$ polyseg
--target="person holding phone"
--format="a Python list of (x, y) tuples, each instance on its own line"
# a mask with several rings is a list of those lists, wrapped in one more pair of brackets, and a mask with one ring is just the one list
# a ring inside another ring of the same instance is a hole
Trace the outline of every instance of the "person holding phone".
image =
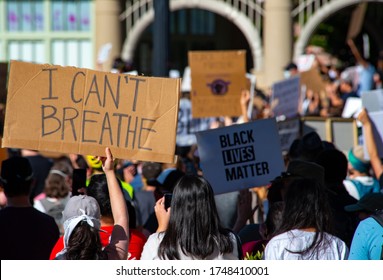
[(157, 232), (150, 235), (145, 245), (141, 256), (141, 260), (203, 260), (240, 259), (242, 254), (236, 235), (228, 229), (222, 227), (220, 221), (214, 198), (214, 194), (212, 188), (207, 180), (201, 176), (193, 175), (186, 175), (181, 178), (174, 188), (171, 203), (168, 209), (165, 208), (165, 196), (159, 199), (154, 207), (158, 223), (158, 227)]

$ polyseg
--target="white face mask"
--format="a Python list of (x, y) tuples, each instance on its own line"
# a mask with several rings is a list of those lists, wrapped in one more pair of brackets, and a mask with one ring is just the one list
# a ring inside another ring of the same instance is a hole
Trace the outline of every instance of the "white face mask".
[(291, 77), (291, 75), (290, 71), (286, 70), (288, 71), (284, 71), (284, 78), (287, 79)]
[(337, 76), (337, 75), (336, 71), (335, 71), (331, 69), (330, 69), (328, 73), (328, 74), (331, 79), (335, 79)]

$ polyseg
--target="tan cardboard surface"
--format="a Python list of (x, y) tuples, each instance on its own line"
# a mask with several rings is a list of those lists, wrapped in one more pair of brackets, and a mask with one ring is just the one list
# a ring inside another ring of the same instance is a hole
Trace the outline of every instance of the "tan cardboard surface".
[(180, 93), (180, 79), (159, 78), (110, 73), (72, 67), (64, 67), (46, 64), (42, 65), (16, 61), (12, 61), (10, 68), (3, 143), (3, 147), (23, 148), (58, 153), (74, 153), (86, 155), (104, 155), (105, 146), (109, 146), (116, 158), (163, 162), (174, 162), (177, 121)]
[(189, 63), (191, 70), (191, 90), (192, 114), (194, 118), (207, 117), (230, 116), (235, 117), (241, 115), (240, 98), (242, 90), (248, 88), (246, 77), (246, 63), (245, 56), (246, 52), (243, 50), (236, 50), (234, 51), (190, 51), (188, 55), (189, 59)]
[(307, 88), (319, 93), (319, 92), (324, 91), (325, 91), (325, 87), (326, 85), (319, 73), (318, 69), (314, 68), (311, 69), (300, 73), (300, 77), (301, 79), (300, 81), (301, 85), (306, 85)]

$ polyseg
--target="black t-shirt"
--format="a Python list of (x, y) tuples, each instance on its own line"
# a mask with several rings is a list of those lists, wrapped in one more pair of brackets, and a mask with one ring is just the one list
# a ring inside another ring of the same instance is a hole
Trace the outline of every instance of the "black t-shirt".
[(39, 211), (32, 207), (6, 207), (0, 211), (0, 260), (49, 260), (51, 251), (59, 238), (59, 230), (54, 219), (50, 216)]
[(380, 187), (383, 188), (383, 172), (380, 176), (379, 181)]

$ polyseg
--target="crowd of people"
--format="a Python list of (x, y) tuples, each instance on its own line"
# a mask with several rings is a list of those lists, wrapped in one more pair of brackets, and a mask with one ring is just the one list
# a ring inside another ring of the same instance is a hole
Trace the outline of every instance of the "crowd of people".
[[(104, 158), (76, 155), (49, 158), (36, 151), (20, 151), (2, 162), (1, 169), (1, 180), (2, 208), (0, 212), (0, 224), (2, 228), (0, 235), (1, 259), (122, 259), (130, 260), (149, 259), (294, 259), (380, 259), (383, 240), (383, 228), (373, 217), (383, 211), (383, 165), (378, 155), (368, 113), (365, 109), (357, 116), (364, 128), (370, 161), (365, 160), (360, 147), (352, 147), (347, 155), (335, 146), (321, 139), (316, 132), (311, 132), (296, 140), (291, 146), (285, 158), (286, 170), (266, 186), (247, 189), (231, 193), (216, 195), (199, 166), (198, 147), (191, 148), (174, 164), (122, 160), (114, 159), (108, 147)], [(72, 192), (72, 171), (82, 167), (87, 169), (87, 183), (76, 196)], [(34, 157), (49, 163), (48, 167), (30, 159)], [(166, 207), (165, 194), (172, 194), (171, 202)], [(45, 182), (44, 187), (36, 192), (38, 180)], [(46, 168), (45, 175), (37, 171)]]
[[(361, 102), (350, 102), (347, 108), (347, 100), (353, 98), (360, 101), (363, 93), (374, 90), (382, 89), (383, 77), (383, 53), (380, 54), (376, 63), (364, 57), (354, 41), (350, 38), (347, 43), (351, 53), (351, 61), (343, 62), (330, 54), (325, 52), (322, 48), (309, 46), (303, 56), (312, 58), (313, 59), (305, 59), (311, 61), (309, 67), (297, 61), (290, 61), (284, 68), (284, 78), (289, 79), (293, 77), (300, 76), (301, 88), (301, 94), (298, 111), (300, 116), (311, 116), (327, 118), (330, 117), (352, 117), (360, 108)], [(263, 88), (256, 88), (254, 93), (255, 97), (254, 106), (255, 112), (254, 117), (268, 117), (273, 116), (272, 88)]]
[[(127, 159), (115, 159), (110, 149), (106, 148), (104, 157), (72, 154), (50, 157), (39, 152), (23, 149), (8, 149), (8, 158), (1, 163), (0, 186), (0, 259), (50, 260), (163, 260), (194, 259), (211, 260), (348, 260), (382, 259), (383, 229), (377, 217), (383, 213), (383, 164), (378, 152), (368, 111), (364, 107), (356, 118), (362, 125), (369, 161), (362, 146), (351, 146), (347, 154), (312, 131), (294, 140), (284, 157), (286, 170), (267, 185), (217, 195), (201, 169), (198, 145), (174, 147), (179, 159), (174, 163), (145, 162)], [(307, 90), (304, 115), (339, 116), (348, 97), (360, 98), (364, 91), (379, 88), (378, 80), (372, 80), (378, 70), (361, 56), (352, 40), (349, 44), (361, 71), (357, 79), (326, 66), (321, 73), (327, 77), (326, 95)], [(239, 101), (243, 114), (237, 119), (226, 117), (212, 121), (210, 129), (253, 121), (259, 118), (271, 117), (266, 94), (257, 89), (253, 115), (248, 113), (250, 98), (249, 91), (243, 91)], [(73, 174), (80, 169), (86, 171), (85, 186), (76, 186)], [(297, 66), (292, 62), (286, 68), (286, 78), (299, 74)]]

